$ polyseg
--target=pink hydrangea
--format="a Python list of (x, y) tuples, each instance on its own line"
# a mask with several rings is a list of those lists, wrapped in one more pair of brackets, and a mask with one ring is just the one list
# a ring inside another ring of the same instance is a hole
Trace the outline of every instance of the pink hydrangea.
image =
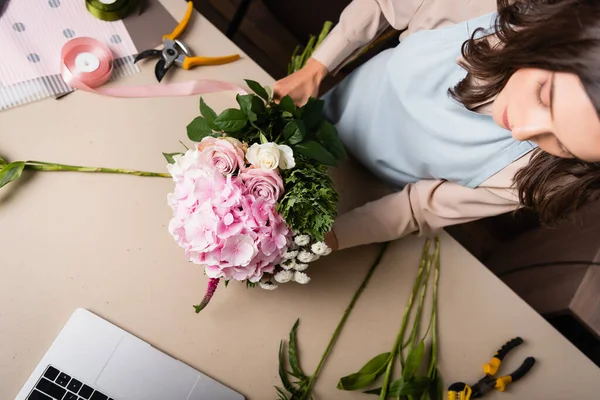
[[(185, 155), (174, 157), (175, 163), (169, 166), (169, 170), (175, 182), (175, 190), (168, 195), (168, 202), (173, 210), (173, 217), (169, 224), (169, 231), (179, 246), (183, 248), (190, 261), (204, 266), (208, 278), (259, 281), (265, 273), (272, 273), (275, 265), (279, 263), (287, 249), (291, 234), (285, 222), (276, 211), (276, 200), (282, 189), (283, 185), (279, 176), (255, 174), (235, 176), (231, 174), (224, 174), (220, 161), (214, 162), (214, 157), (205, 158), (202, 154), (211, 144), (201, 149), (190, 150)], [(246, 183), (251, 181), (254, 182), (251, 190)]]

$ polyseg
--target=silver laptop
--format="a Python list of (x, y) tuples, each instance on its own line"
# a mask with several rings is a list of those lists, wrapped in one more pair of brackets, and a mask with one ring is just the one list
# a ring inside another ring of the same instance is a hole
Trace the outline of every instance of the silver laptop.
[(154, 348), (150, 345), (103, 319), (84, 309), (77, 309), (73, 314), (17, 396), (15, 400), (206, 400), (244, 400), (243, 396), (209, 377)]

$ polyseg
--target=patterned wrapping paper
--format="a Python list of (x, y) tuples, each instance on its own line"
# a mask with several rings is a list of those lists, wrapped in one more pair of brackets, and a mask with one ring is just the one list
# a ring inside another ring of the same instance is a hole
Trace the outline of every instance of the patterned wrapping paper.
[(94, 17), (86, 10), (84, 0), (11, 0), (6, 7), (0, 19), (0, 110), (53, 96), (59, 96), (72, 90), (61, 79), (60, 72), (61, 65), (60, 58), (61, 48), (67, 41), (75, 37), (87, 36), (95, 38), (108, 45), (116, 59), (113, 79), (133, 74), (140, 71), (132, 62), (137, 50), (122, 21), (106, 22)]

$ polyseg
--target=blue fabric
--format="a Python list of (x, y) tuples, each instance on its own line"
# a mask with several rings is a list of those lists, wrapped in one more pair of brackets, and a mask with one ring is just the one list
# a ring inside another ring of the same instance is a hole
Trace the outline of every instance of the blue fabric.
[(438, 29), (418, 32), (408, 36), (395, 48), (382, 52), (359, 68), (330, 91), (324, 95), (326, 116), (337, 128), (342, 140), (352, 154), (378, 177), (397, 189), (422, 179), (443, 179), (469, 187), (476, 187), (493, 175), (534, 148), (534, 143), (514, 141), (510, 132), (496, 125), (491, 116), (482, 115), (468, 109), (450, 97), (447, 91), (466, 76), (466, 71), (456, 64), (462, 45), (478, 27), (491, 28), (495, 14), (488, 14), (466, 22)]

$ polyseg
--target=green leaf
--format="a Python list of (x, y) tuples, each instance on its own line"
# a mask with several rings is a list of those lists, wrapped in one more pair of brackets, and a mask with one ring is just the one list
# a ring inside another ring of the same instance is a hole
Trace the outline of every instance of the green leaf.
[(214, 123), (217, 127), (219, 129), (228, 133), (236, 132), (240, 130), (245, 126), (248, 121), (248, 118), (244, 112), (238, 109), (229, 108), (223, 111), (214, 121)]
[(212, 135), (213, 131), (204, 117), (199, 116), (194, 119), (191, 123), (187, 125), (187, 134), (189, 139), (195, 142), (200, 142), (204, 137)]
[(252, 99), (256, 97), (252, 94), (244, 95), (239, 95), (235, 96), (237, 101), (240, 106), (241, 111), (246, 115), (249, 121), (253, 122), (257, 120), (257, 115), (252, 109)]
[(268, 141), (264, 134), (261, 131), (259, 134), (261, 144), (269, 143), (268, 142)]
[(264, 88), (267, 94), (268, 100), (266, 100), (270, 102), (273, 98), (273, 92), (271, 88), (267, 86), (264, 87)]
[(289, 95), (285, 95), (280, 101), (279, 106), (281, 110), (289, 113), (293, 115), (296, 115), (297, 111), (296, 106), (295, 106), (293, 101)]
[(304, 139), (306, 135), (306, 131), (303, 122), (300, 120), (295, 120), (289, 122), (284, 128), (282, 132), (284, 138), (290, 145), (294, 145), (300, 143)]
[(284, 342), (281, 340), (279, 350), (279, 366), (278, 370), (281, 381), (284, 387), (288, 392), (293, 394), (296, 391), (292, 384), (289, 380), (286, 370), (285, 366), (284, 347)]
[(278, 395), (278, 400), (290, 400), (284, 391), (278, 387), (275, 387), (276, 390)]
[(227, 289), (229, 282), (229, 280), (224, 280), (224, 285)]
[(297, 347), (296, 333), (299, 323), (299, 319), (297, 319), (291, 331), (290, 330), (288, 349), (288, 356), (290, 365), (294, 376), (299, 379), (306, 378), (306, 376), (301, 369), (298, 356)]
[(0, 172), (0, 188), (15, 180), (19, 179), (25, 166), (25, 162), (18, 161), (20, 162), (13, 162), (9, 164), (4, 165)]
[(7, 164), (7, 163), (1, 156), (0, 159), (0, 166)]
[(212, 129), (216, 129), (218, 128), (214, 125), (214, 121), (217, 117), (217, 115), (213, 109), (207, 105), (206, 104), (202, 98), (200, 98), (200, 110), (201, 114), (207, 121), (209, 125)]
[(245, 81), (248, 85), (250, 89), (256, 93), (259, 96), (266, 101), (269, 101), (270, 99), (268, 92), (266, 91), (264, 87), (257, 82), (255, 81), (246, 79)]
[(162, 152), (163, 155), (170, 165), (175, 163), (175, 161), (173, 157), (176, 155), (182, 155), (184, 154), (179, 152), (173, 153), (166, 153)]
[(414, 376), (421, 364), (423, 359), (425, 347), (423, 339), (421, 340), (416, 347), (412, 348), (408, 355), (406, 359), (406, 363), (402, 372), (402, 376), (406, 382), (411, 380)]
[(386, 353), (383, 353), (375, 357), (369, 361), (356, 373), (341, 378), (336, 387), (341, 390), (355, 390), (362, 389), (374, 382), (377, 378), (386, 368), (390, 359), (390, 352)]
[(316, 134), (317, 139), (337, 160), (344, 159), (348, 156), (347, 155), (344, 147), (338, 136), (337, 130), (334, 125), (326, 121), (323, 121), (320, 126)]
[(438, 369), (436, 369), (434, 374), (434, 378), (430, 379), (430, 383), (428, 389), (429, 396), (430, 400), (444, 400), (444, 390), (443, 381)]
[(294, 152), (298, 152), (300, 154), (317, 161), (325, 165), (334, 166), (336, 165), (336, 161), (335, 157), (320, 144), (313, 140), (309, 140), (298, 144), (294, 146)]
[(305, 124), (307, 129), (311, 130), (317, 127), (324, 118), (323, 113), (324, 100), (316, 99), (311, 97), (305, 105), (300, 109), (302, 110), (301, 117)]
[[(419, 395), (425, 390), (426, 390), (430, 382), (428, 378), (424, 377), (416, 377), (408, 383), (402, 378), (397, 379), (389, 384), (387, 397), (396, 398), (400, 396)], [(370, 390), (363, 392), (369, 394), (380, 395), (382, 387)]]

